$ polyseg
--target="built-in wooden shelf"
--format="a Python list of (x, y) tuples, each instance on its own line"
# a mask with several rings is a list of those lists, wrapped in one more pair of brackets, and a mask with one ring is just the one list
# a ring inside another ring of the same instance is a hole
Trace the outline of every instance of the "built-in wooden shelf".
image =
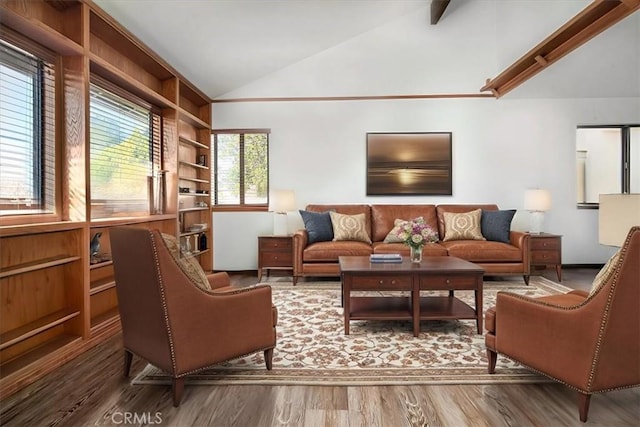
[(194, 251), (183, 253), (183, 255), (188, 257), (190, 256), (194, 257), (202, 255), (210, 251), (210, 249), (204, 249), (206, 250), (198, 251)]
[(207, 207), (197, 207), (180, 209), (179, 211), (180, 213), (189, 212), (204, 211), (209, 209), (208, 205)]
[(93, 334), (97, 332), (97, 330), (108, 326), (114, 323), (119, 321), (119, 312), (117, 306), (107, 311), (96, 316), (91, 318), (91, 333)]
[(90, 264), (90, 269), (95, 269), (105, 267), (112, 265), (113, 265), (113, 261), (111, 260), (107, 261), (105, 261), (96, 263), (94, 264)]
[(206, 229), (199, 231), (189, 231), (183, 232), (179, 234), (180, 237), (184, 237), (201, 234), (206, 232), (208, 230)]
[(151, 222), (156, 221), (161, 221), (175, 219), (175, 214), (163, 214), (161, 215), (157, 215), (138, 217), (116, 217), (112, 218), (96, 219), (91, 221), (90, 228), (96, 228), (117, 226), (126, 225), (138, 224)]
[(2, 377), (5, 378), (28, 366), (37, 361), (51, 355), (53, 353), (77, 342), (81, 340), (81, 337), (67, 334), (63, 334), (58, 336), (31, 350), (1, 364), (0, 369), (2, 372)]
[(181, 166), (182, 165), (185, 165), (191, 167), (197, 168), (205, 170), (209, 170), (209, 167), (195, 163), (184, 161), (180, 161)]
[(207, 150), (210, 148), (206, 145), (197, 141), (184, 137), (181, 136), (179, 139), (180, 142), (186, 144), (190, 145)]
[(81, 256), (61, 256), (57, 257), (52, 257), (16, 265), (0, 271), (0, 278), (3, 278), (48, 268), (66, 264), (79, 260)]
[(180, 119), (198, 128), (208, 128), (210, 127), (208, 123), (198, 117), (187, 111), (183, 109), (180, 109)]
[(115, 287), (115, 280), (112, 278), (103, 279), (90, 283), (90, 289), (89, 294), (92, 295), (96, 294)]
[(64, 309), (66, 310), (61, 310), (26, 324), (20, 327), (6, 332), (0, 335), (0, 350), (2, 350), (36, 335), (46, 330), (59, 325), (79, 315), (79, 311)]
[(189, 193), (179, 193), (179, 196), (184, 196), (201, 197), (210, 197), (210, 194), (195, 193), (191, 193), (191, 192)]
[(209, 184), (209, 181), (204, 179), (195, 178), (189, 177), (180, 176), (179, 179), (193, 182), (200, 183)]

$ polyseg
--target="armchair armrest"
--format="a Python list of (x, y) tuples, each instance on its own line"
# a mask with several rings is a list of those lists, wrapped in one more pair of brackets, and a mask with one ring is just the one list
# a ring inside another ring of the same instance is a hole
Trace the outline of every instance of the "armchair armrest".
[(229, 275), (225, 272), (219, 272), (215, 273), (207, 274), (207, 278), (210, 286), (213, 290), (221, 288), (228, 287), (230, 286), (230, 280)]
[(174, 344), (176, 374), (182, 374), (260, 350), (264, 350), (275, 346), (275, 328), (272, 309), (271, 287), (264, 285), (221, 292), (206, 293), (192, 286), (179, 285), (168, 286), (166, 291), (168, 316)]
[(598, 309), (597, 304), (582, 304), (575, 306), (564, 306), (552, 304), (532, 298), (506, 292), (499, 292), (497, 296), (496, 313), (495, 343), (497, 352), (510, 357), (525, 365), (543, 372), (552, 377), (579, 388), (586, 390), (590, 371), (594, 358), (600, 326), (602, 309)]

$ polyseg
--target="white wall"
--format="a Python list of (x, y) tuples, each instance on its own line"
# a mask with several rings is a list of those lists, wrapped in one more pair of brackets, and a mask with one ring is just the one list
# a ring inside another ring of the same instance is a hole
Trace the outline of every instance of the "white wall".
[[(525, 189), (533, 187), (549, 188), (552, 195), (552, 209), (546, 215), (545, 230), (563, 235), (563, 263), (603, 263), (614, 251), (597, 243), (597, 210), (576, 210), (576, 129), (577, 125), (638, 122), (640, 115), (640, 41), (640, 14), (634, 14), (499, 100), (462, 98), (412, 100), (213, 103), (213, 128), (270, 128), (270, 188), (295, 189), (299, 209), (310, 203), (496, 203), (502, 208), (522, 209)], [(581, 10), (588, 1), (459, 2), (436, 26), (428, 25), (428, 7), (404, 16), (226, 94), (221, 98), (250, 97), (339, 96), (404, 94), (477, 93), (487, 77), (494, 77), (530, 48), (532, 33), (541, 40)], [(453, 195), (448, 197), (366, 197), (366, 132), (418, 132), (450, 130), (453, 134)], [(257, 256), (238, 245), (237, 238), (223, 238), (228, 231), (242, 223), (243, 244), (257, 246), (257, 235), (266, 232), (270, 214), (236, 214), (214, 214), (215, 268), (220, 269), (248, 269), (257, 267)], [(514, 228), (527, 229), (529, 217), (521, 211), (514, 220)]]
[[(549, 188), (552, 195), (552, 208), (545, 216), (545, 230), (563, 235), (563, 263), (602, 263), (611, 255), (612, 249), (598, 245), (597, 210), (576, 210), (575, 139), (577, 124), (632, 122), (640, 116), (640, 104), (636, 98), (616, 99), (548, 100), (438, 99), (434, 100), (390, 101), (300, 102), (214, 104), (215, 127), (224, 128), (270, 127), (270, 187), (294, 189), (299, 209), (310, 203), (496, 203), (502, 208), (522, 209), (525, 189), (533, 187)], [(366, 197), (366, 132), (452, 131), (453, 135), (453, 196)], [(257, 267), (257, 255), (246, 247), (257, 247), (257, 235), (270, 232), (270, 213), (214, 214), (215, 269), (249, 269)], [(528, 224), (525, 212), (521, 212), (515, 228), (526, 229)]]

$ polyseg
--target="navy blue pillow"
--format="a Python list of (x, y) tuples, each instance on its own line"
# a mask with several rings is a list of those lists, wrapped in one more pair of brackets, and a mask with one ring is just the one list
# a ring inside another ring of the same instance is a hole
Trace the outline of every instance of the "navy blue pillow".
[(308, 242), (309, 244), (322, 241), (331, 241), (334, 237), (333, 232), (333, 228), (329, 211), (321, 212), (315, 212), (300, 210), (301, 215), (308, 233)]
[(517, 210), (505, 210), (491, 211), (483, 210), (481, 217), (481, 231), (483, 236), (490, 241), (497, 241), (506, 243), (510, 243), (509, 236), (511, 224), (513, 218)]

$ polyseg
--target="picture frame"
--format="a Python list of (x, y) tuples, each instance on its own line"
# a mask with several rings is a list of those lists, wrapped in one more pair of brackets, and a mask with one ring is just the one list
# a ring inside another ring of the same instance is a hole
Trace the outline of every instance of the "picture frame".
[(367, 164), (366, 179), (367, 195), (452, 195), (452, 132), (383, 133), (377, 132), (366, 133), (366, 148)]

